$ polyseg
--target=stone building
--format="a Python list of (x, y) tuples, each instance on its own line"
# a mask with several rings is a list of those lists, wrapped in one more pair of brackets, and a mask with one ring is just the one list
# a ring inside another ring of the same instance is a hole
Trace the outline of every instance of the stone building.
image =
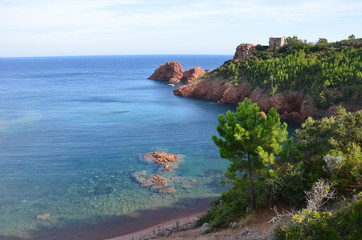
[(275, 48), (279, 48), (285, 45), (286, 41), (286, 39), (283, 35), (283, 37), (277, 37), (279, 38), (271, 37), (269, 39), (269, 50), (274, 50)]

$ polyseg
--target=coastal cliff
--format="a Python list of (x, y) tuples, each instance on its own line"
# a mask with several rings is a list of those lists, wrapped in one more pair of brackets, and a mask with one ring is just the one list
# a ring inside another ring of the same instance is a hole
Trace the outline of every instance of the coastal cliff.
[(196, 82), (188, 84), (173, 90), (175, 95), (185, 97), (190, 97), (201, 98), (214, 101), (221, 103), (226, 103), (237, 104), (247, 97), (259, 105), (262, 111), (267, 111), (274, 107), (276, 108), (281, 116), (281, 119), (296, 122), (303, 122), (308, 116), (316, 117), (320, 117), (316, 107), (315, 107), (311, 98), (302, 92), (298, 92), (278, 93), (272, 96), (268, 95), (262, 88), (253, 88), (250, 83), (244, 82), (237, 86), (234, 85), (226, 80), (219, 80), (213, 81), (201, 80)]

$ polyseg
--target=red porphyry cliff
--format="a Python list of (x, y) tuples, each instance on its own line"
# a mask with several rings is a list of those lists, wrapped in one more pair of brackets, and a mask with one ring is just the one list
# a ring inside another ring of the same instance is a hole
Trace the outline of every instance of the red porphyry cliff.
[(233, 60), (245, 60), (249, 58), (251, 56), (256, 52), (256, 48), (254, 47), (257, 45), (251, 44), (241, 44), (237, 46), (236, 51), (234, 55)]
[(268, 111), (273, 107), (277, 109), (282, 119), (297, 122), (303, 122), (307, 117), (316, 115), (316, 109), (311, 100), (305, 94), (297, 92), (282, 93), (278, 93), (272, 96), (262, 90), (263, 89), (257, 88), (253, 89), (251, 85), (247, 82), (244, 82), (237, 86), (230, 83), (226, 80), (220, 80), (210, 81), (204, 80), (188, 84), (173, 90), (175, 95), (186, 97), (193, 97), (216, 101), (220, 103), (230, 103), (237, 104), (247, 97), (259, 105), (262, 111)]
[(183, 73), (183, 76), (181, 80), (182, 82), (186, 82), (188, 83), (193, 82), (199, 78), (201, 76), (205, 74), (205, 70), (198, 66), (195, 67), (188, 70)]
[(165, 64), (160, 65), (160, 67), (155, 70), (155, 71), (148, 79), (156, 80), (160, 80), (176, 82), (180, 82), (180, 81), (183, 76), (184, 71), (180, 63), (172, 61), (170, 61)]
[(201, 76), (205, 74), (205, 72), (202, 68), (198, 66), (190, 69), (186, 71), (184, 71), (180, 63), (178, 62), (177, 62), (170, 61), (165, 64), (163, 64), (158, 68), (155, 71), (148, 79), (157, 80), (161, 80), (173, 82), (185, 82), (187, 83), (192, 82), (199, 78)]

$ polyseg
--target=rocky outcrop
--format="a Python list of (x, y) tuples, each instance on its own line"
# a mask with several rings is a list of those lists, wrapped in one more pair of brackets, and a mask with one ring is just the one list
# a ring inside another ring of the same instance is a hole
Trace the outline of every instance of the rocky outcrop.
[(162, 65), (157, 69), (155, 71), (148, 79), (156, 80), (160, 80), (174, 82), (184, 82), (189, 83), (194, 81), (200, 77), (201, 76), (205, 74), (205, 72), (202, 68), (198, 66), (190, 69), (186, 71), (184, 71), (180, 63), (171, 61), (164, 64)]
[(234, 55), (233, 60), (245, 60), (249, 58), (251, 56), (256, 52), (256, 48), (254, 47), (257, 45), (251, 44), (241, 44), (237, 46), (236, 51)]
[(149, 79), (156, 80), (161, 80), (175, 82), (180, 82), (181, 78), (182, 79), (184, 71), (180, 63), (172, 61), (170, 61), (165, 64), (162, 65), (158, 68), (155, 71), (149, 78)]
[(162, 166), (162, 170), (169, 171), (175, 168), (177, 168), (177, 165), (182, 156), (179, 155), (170, 153), (162, 152), (152, 152), (144, 155), (144, 159), (149, 162), (154, 162), (159, 164)]
[(184, 72), (181, 81), (184, 82), (190, 83), (195, 81), (196, 80), (201, 76), (205, 74), (205, 70), (198, 66), (193, 68), (192, 68)]
[(165, 163), (174, 162), (178, 161), (179, 156), (176, 154), (169, 153), (163, 152), (152, 152), (144, 155), (144, 156), (146, 159), (150, 159), (155, 162), (160, 163)]
[(193, 97), (206, 99), (219, 102), (220, 103), (230, 103), (237, 104), (247, 97), (259, 105), (262, 111), (267, 111), (272, 108), (276, 108), (281, 116), (281, 119), (296, 122), (303, 122), (307, 117), (311, 116), (316, 117), (317, 111), (311, 99), (303, 93), (299, 92), (278, 93), (272, 96), (271, 96), (260, 88), (253, 89), (251, 85), (247, 82), (243, 82), (238, 87), (225, 80), (208, 81), (204, 80), (189, 84), (183, 86), (174, 90), (175, 95), (186, 97)]

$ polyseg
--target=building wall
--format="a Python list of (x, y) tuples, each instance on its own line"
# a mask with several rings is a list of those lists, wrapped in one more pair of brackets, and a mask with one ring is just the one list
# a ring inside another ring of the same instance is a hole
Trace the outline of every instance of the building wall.
[(273, 50), (276, 46), (278, 48), (284, 46), (285, 44), (285, 39), (286, 41), (285, 37), (276, 38), (272, 37), (270, 37), (269, 40), (269, 50)]

